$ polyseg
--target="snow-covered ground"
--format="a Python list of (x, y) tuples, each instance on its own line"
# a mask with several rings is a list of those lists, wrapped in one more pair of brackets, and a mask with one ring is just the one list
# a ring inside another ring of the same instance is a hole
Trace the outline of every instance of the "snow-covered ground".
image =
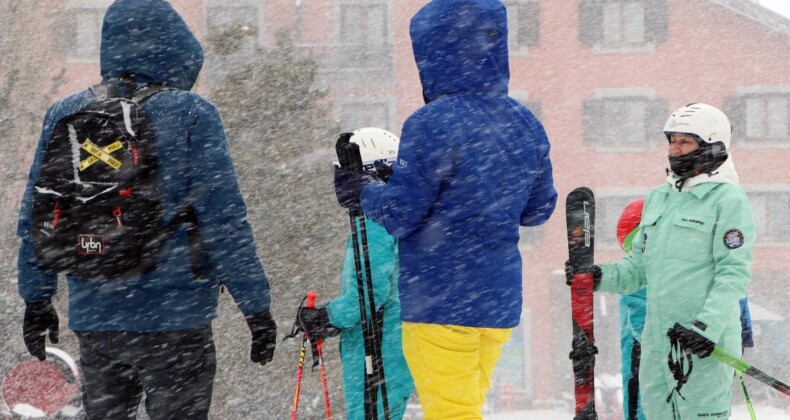
[[(484, 420), (528, 420), (532, 419), (537, 420), (568, 420), (573, 418), (573, 413), (554, 410), (527, 410), (522, 411), (484, 415)], [(760, 420), (790, 420), (790, 412), (785, 412), (782, 408), (768, 407), (755, 407), (755, 417)], [(730, 420), (749, 420), (750, 417), (746, 406), (740, 405), (733, 407), (733, 413)]]

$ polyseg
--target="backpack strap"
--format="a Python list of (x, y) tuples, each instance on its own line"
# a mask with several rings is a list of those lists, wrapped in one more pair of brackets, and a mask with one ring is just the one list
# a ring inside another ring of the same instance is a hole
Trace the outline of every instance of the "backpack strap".
[(107, 99), (109, 97), (109, 89), (108, 85), (100, 83), (92, 86), (88, 89), (92, 93), (96, 100), (100, 100), (99, 101)]
[(174, 91), (178, 89), (166, 86), (158, 85), (149, 85), (135, 92), (132, 96), (132, 100), (136, 102), (140, 103), (154, 95), (161, 92), (168, 91)]
[[(114, 97), (118, 97), (118, 82), (112, 82), (110, 83), (101, 83), (91, 86), (89, 89), (94, 96), (99, 101)], [(179, 90), (173, 87), (158, 85), (150, 85), (138, 90), (137, 90), (132, 94), (130, 99), (136, 102), (140, 103), (154, 95), (161, 92)]]

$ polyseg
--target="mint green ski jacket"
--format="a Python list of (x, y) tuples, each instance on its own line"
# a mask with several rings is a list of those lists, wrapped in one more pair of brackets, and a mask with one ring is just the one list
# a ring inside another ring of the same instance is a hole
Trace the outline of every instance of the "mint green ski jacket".
[(666, 341), (666, 331), (678, 322), (717, 343), (725, 329), (740, 329), (740, 299), (746, 296), (746, 285), (751, 280), (752, 247), (756, 238), (750, 203), (742, 189), (736, 184), (709, 182), (696, 185), (688, 191), (678, 192), (669, 182), (652, 191), (647, 197), (633, 251), (621, 261), (601, 266), (603, 275), (597, 290), (627, 294), (647, 286), (648, 312), (646, 322), (654, 342)]
[[(700, 175), (678, 192), (671, 175), (667, 183), (653, 190), (647, 197), (639, 227), (630, 253), (622, 260), (602, 266), (602, 277), (597, 291), (629, 294), (647, 286), (647, 314), (642, 339), (643, 356), (640, 373), (640, 389), (646, 416), (650, 418), (672, 418), (672, 406), (665, 401), (675, 382), (667, 367), (666, 359), (671, 347), (666, 332), (676, 323), (692, 329), (733, 354), (741, 354), (740, 300), (746, 296), (746, 287), (751, 278), (752, 250), (756, 237), (751, 207), (746, 195), (737, 183), (737, 175), (729, 162), (723, 170), (731, 169), (732, 178)], [(697, 359), (695, 355), (694, 372), (682, 391), (684, 398), (672, 398), (681, 418), (695, 418), (699, 415), (721, 415), (728, 418), (730, 407), (730, 386), (733, 377), (731, 370), (710, 359)]]

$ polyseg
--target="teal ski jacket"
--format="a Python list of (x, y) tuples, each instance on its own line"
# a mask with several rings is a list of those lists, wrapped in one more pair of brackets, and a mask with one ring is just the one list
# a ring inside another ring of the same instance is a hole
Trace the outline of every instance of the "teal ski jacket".
[(666, 363), (670, 348), (667, 332), (676, 322), (691, 329), (733, 354), (741, 355), (741, 308), (739, 301), (746, 296), (746, 287), (751, 278), (752, 250), (756, 237), (751, 207), (747, 196), (739, 186), (731, 160), (727, 160), (712, 177), (705, 174), (689, 179), (681, 192), (674, 187), (674, 176), (670, 175), (668, 182), (652, 191), (646, 199), (641, 221), (630, 254), (620, 261), (602, 266), (602, 277), (597, 291), (629, 294), (647, 286), (647, 313), (641, 339), (642, 359), (640, 374), (640, 387), (644, 412), (648, 418), (672, 418), (672, 408), (676, 408), (683, 418), (709, 417), (729, 412), (731, 403), (732, 370), (709, 358), (694, 360), (694, 370), (682, 390), (683, 398), (674, 398), (671, 406), (664, 402), (676, 382)]
[[(141, 86), (151, 84), (170, 86), (179, 90), (158, 93), (142, 104), (151, 125), (159, 165), (158, 174), (165, 224), (171, 220), (184, 202), (192, 203), (199, 228), (203, 278), (196, 279), (192, 272), (186, 228), (181, 225), (167, 240), (155, 269), (137, 278), (126, 280), (86, 280), (67, 276), (69, 289), (69, 327), (79, 331), (121, 331), (148, 332), (182, 330), (208, 324), (215, 317), (220, 283), (225, 285), (244, 315), (263, 312), (269, 308), (271, 300), (267, 278), (257, 255), (251, 229), (247, 221), (246, 207), (240, 192), (219, 113), (214, 105), (196, 93), (189, 92), (197, 80), (203, 61), (203, 50), (186, 24), (170, 4), (162, 0), (117, 0), (106, 12), (102, 34), (100, 60), (103, 80), (129, 75)], [(56, 102), (47, 111), (20, 209), (17, 234), (22, 239), (18, 262), (19, 272), (18, 292), (25, 301), (40, 301), (52, 298), (58, 290), (58, 276), (36, 266), (31, 230), (32, 189), (36, 182), (52, 129), (59, 120), (75, 113), (95, 100), (93, 95), (85, 89)]]
[[(412, 378), (402, 352), (400, 305), (398, 289), (398, 274), (399, 268), (397, 240), (388, 234), (384, 228), (366, 218), (366, 227), (374, 296), (376, 307), (383, 322), (381, 327), (382, 335), (381, 353), (383, 358), (388, 400), (391, 418), (398, 419), (402, 417), (414, 386)], [(344, 389), (349, 420), (355, 419), (364, 420), (364, 385), (365, 381), (364, 366), (365, 351), (353, 246), (353, 241), (350, 236), (347, 245), (341, 279), (341, 294), (326, 305), (330, 323), (341, 331), (340, 338), (340, 350), (343, 367)], [(383, 419), (382, 398), (378, 396), (379, 417)], [(367, 304), (365, 308), (366, 317), (370, 321), (370, 314)], [(362, 269), (365, 273), (364, 258), (361, 258)], [(367, 286), (363, 292), (367, 294)]]

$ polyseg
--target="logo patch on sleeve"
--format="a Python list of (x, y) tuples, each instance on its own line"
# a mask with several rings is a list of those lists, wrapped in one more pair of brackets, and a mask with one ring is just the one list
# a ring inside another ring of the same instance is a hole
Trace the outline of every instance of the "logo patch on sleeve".
[(742, 246), (744, 242), (744, 236), (742, 232), (738, 229), (730, 229), (724, 234), (723, 241), (725, 246), (729, 249), (734, 249), (738, 248)]

